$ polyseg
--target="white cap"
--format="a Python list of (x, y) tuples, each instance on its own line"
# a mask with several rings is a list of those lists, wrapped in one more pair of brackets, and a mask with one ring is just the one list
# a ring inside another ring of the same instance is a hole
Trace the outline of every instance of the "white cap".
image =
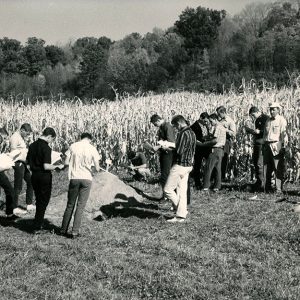
[(274, 102), (270, 104), (269, 107), (270, 108), (279, 108), (280, 110), (281, 107), (279, 103), (275, 102)]

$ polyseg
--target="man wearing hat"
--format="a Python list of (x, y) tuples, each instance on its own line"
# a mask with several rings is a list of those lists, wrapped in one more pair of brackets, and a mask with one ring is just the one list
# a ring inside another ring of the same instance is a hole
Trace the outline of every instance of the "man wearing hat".
[(288, 137), (286, 132), (287, 122), (284, 117), (280, 115), (280, 104), (275, 102), (269, 105), (270, 113), (271, 117), (266, 122), (263, 139), (264, 143), (263, 160), (264, 164), (265, 184), (265, 192), (271, 192), (271, 184), (272, 174), (274, 170), (275, 175), (276, 193), (282, 193), (282, 188), (284, 176), (284, 158), (285, 148), (288, 143)]

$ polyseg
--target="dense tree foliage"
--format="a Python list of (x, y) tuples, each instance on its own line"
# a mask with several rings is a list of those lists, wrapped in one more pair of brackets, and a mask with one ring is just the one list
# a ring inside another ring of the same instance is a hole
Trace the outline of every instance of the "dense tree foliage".
[(300, 8), (297, 0), (291, 0), (265, 4), (260, 3), (250, 4), (236, 16), (232, 17), (221, 11), (213, 10), (201, 7), (185, 9), (171, 28), (163, 30), (157, 28), (143, 36), (138, 33), (129, 34), (119, 41), (112, 41), (106, 37), (83, 37), (65, 46), (46, 45), (45, 41), (36, 37), (29, 37), (24, 46), (17, 40), (4, 37), (0, 41), (0, 95), (25, 93), (29, 95), (54, 95), (58, 93), (89, 98), (113, 98), (125, 93), (134, 93), (151, 91), (162, 92), (171, 89), (184, 89), (221, 92), (234, 86), (239, 87), (243, 79), (248, 80), (255, 79), (257, 87), (261, 83), (271, 82), (279, 86), (291, 83), (291, 79), (298, 76), (300, 67)]

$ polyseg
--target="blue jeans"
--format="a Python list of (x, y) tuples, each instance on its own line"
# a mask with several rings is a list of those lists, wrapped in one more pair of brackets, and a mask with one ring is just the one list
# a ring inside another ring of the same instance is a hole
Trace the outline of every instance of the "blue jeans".
[(67, 233), (68, 229), (76, 203), (77, 202), (72, 231), (72, 234), (78, 234), (84, 209), (88, 200), (91, 188), (92, 181), (84, 179), (71, 179), (69, 185), (68, 196), (68, 200), (65, 212), (64, 213), (61, 230), (62, 233)]

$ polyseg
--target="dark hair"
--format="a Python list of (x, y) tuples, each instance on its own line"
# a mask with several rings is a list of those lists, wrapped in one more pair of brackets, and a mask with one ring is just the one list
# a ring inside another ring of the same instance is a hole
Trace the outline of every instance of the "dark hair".
[(8, 136), (8, 133), (5, 127), (1, 127), (3, 128), (0, 128), (0, 135), (2, 136), (5, 135), (3, 136)]
[(32, 132), (32, 129), (30, 124), (29, 123), (26, 123), (22, 124), (22, 125), (20, 129), (23, 129), (24, 131), (30, 133), (28, 132)]
[(213, 114), (209, 115), (209, 119), (219, 120), (218, 119), (218, 115), (215, 113), (211, 113)]
[(173, 117), (171, 123), (171, 124), (175, 125), (173, 124), (178, 124), (182, 122), (186, 123), (187, 125), (187, 122), (185, 118), (181, 115), (177, 115)]
[(92, 135), (89, 133), (85, 132), (81, 134), (81, 140), (85, 138), (89, 138), (87, 139), (92, 140)]
[(206, 112), (202, 112), (200, 115), (200, 119), (205, 119), (209, 118), (209, 114)]
[(217, 107), (216, 111), (219, 113), (226, 113), (226, 108), (224, 106), (220, 106), (218, 107)]
[(162, 116), (161, 118), (158, 114), (153, 114), (150, 119), (150, 122), (153, 123), (158, 122), (156, 121), (162, 120)]
[(259, 111), (259, 110), (256, 106), (252, 106), (249, 110), (249, 115), (255, 113)]
[(136, 156), (136, 152), (134, 151), (129, 151), (128, 154), (128, 159), (131, 160)]
[(49, 136), (53, 137), (54, 138), (56, 137), (56, 133), (54, 129), (50, 127), (48, 127), (44, 129), (42, 135), (46, 137)]

